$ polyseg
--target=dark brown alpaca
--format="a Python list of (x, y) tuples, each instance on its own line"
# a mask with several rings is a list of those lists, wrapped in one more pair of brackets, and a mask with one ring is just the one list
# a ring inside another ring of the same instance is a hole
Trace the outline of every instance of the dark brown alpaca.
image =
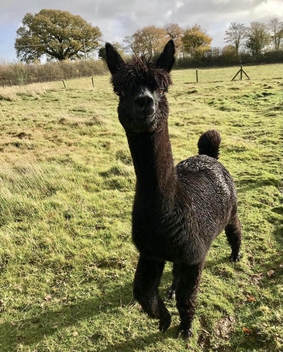
[(171, 317), (159, 293), (158, 288), (166, 260), (173, 263), (173, 281), (170, 291), (176, 293), (177, 306), (181, 319), (179, 332), (185, 339), (191, 335), (191, 326), (195, 310), (195, 301), (206, 256), (213, 240), (224, 228), (232, 251), (230, 258), (233, 262), (238, 260), (241, 241), (241, 228), (237, 213), (237, 200), (233, 181), (227, 170), (217, 161), (221, 135), (216, 131), (208, 131), (199, 138), (199, 155), (186, 159), (174, 167), (168, 131), (168, 105), (165, 93), (171, 83), (170, 72), (174, 63), (174, 41), (169, 41), (155, 64), (148, 62), (143, 58), (135, 58), (129, 63), (125, 63), (121, 57), (111, 44), (106, 44), (107, 65), (111, 73), (114, 92), (119, 96), (118, 117), (125, 130), (134, 165), (136, 176), (136, 191), (132, 216), (132, 233), (133, 241), (140, 253), (139, 260), (134, 279), (134, 295), (148, 315), (159, 320), (159, 329), (164, 332), (171, 324)]

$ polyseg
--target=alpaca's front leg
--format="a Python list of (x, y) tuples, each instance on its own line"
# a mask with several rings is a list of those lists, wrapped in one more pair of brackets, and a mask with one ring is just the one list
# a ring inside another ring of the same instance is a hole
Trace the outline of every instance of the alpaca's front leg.
[(189, 265), (183, 264), (180, 267), (180, 273), (178, 283), (176, 289), (176, 294), (177, 306), (180, 316), (181, 322), (179, 328), (178, 336), (182, 336), (184, 339), (188, 338), (192, 335), (191, 328), (192, 322), (194, 317), (195, 311), (196, 298), (202, 272), (204, 263), (193, 265)]
[(164, 268), (164, 262), (155, 261), (144, 258), (141, 254), (138, 264), (135, 275), (133, 288), (134, 296), (141, 305), (143, 309), (150, 317), (159, 319), (159, 329), (162, 331), (166, 331), (169, 327), (171, 323), (171, 317), (163, 301), (159, 295), (158, 288)]

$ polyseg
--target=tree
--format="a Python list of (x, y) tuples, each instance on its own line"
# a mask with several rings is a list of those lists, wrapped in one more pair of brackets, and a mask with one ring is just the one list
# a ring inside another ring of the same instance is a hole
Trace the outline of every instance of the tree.
[(225, 35), (224, 39), (225, 43), (229, 44), (234, 46), (236, 50), (236, 55), (240, 54), (239, 53), (239, 49), (246, 37), (248, 28), (243, 24), (232, 22), (229, 26), (227, 30), (225, 31)]
[(127, 45), (127, 47), (131, 49), (136, 55), (147, 55), (151, 58), (161, 52), (166, 42), (166, 33), (165, 29), (154, 26), (148, 26), (138, 30), (131, 36), (125, 37), (124, 41)]
[(205, 52), (211, 50), (211, 46), (212, 38), (205, 33), (201, 28), (199, 25), (194, 25), (194, 26), (184, 31), (184, 36), (183, 34), (182, 40), (184, 48), (184, 51), (189, 54), (192, 58), (196, 58), (203, 55)]
[(24, 16), (21, 27), (17, 31), (17, 38), (15, 42), (15, 47), (17, 55), (21, 60), (27, 62), (36, 60), (46, 54), (47, 59), (56, 59), (60, 61), (70, 59), (81, 58), (97, 49), (102, 35), (99, 28), (93, 26), (89, 23), (85, 21), (82, 17), (73, 15), (67, 11), (43, 9), (38, 13), (33, 15), (29, 12)]
[(281, 44), (283, 40), (283, 22), (278, 19), (280, 18), (274, 18), (270, 20), (268, 24), (268, 29), (270, 30), (271, 34), (272, 42), (273, 40), (274, 50), (276, 51), (280, 50)]
[(271, 38), (269, 34), (268, 35), (267, 27), (264, 23), (256, 22), (252, 22), (248, 30), (247, 34), (247, 38), (246, 47), (251, 50), (252, 55), (256, 58), (261, 54), (263, 49), (270, 43)]

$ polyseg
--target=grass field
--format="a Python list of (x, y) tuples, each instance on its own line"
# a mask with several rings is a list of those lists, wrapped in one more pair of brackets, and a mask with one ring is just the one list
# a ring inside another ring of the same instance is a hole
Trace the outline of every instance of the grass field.
[[(193, 325), (193, 337), (187, 341), (175, 338), (179, 321), (175, 302), (165, 301), (173, 315), (172, 324), (166, 334), (158, 331), (158, 322), (147, 317), (132, 298), (132, 282), (137, 260), (137, 252), (131, 242), (131, 212), (135, 183), (135, 177), (125, 135), (117, 119), (117, 98), (112, 92), (108, 76), (95, 77), (94, 89), (90, 79), (67, 81), (65, 90), (61, 82), (0, 89), (0, 341), (0, 351), (64, 352), (97, 351), (101, 352), (132, 351), (170, 352), (191, 351), (243, 351), (283, 351), (283, 249), (282, 158), (282, 65), (245, 67), (252, 80), (231, 81), (238, 68), (199, 70), (199, 84), (195, 83), (195, 70), (174, 71), (172, 75), (174, 83), (169, 92), (170, 116), (169, 126), (175, 163), (197, 152), (196, 143), (201, 133), (212, 128), (219, 130), (222, 137), (221, 162), (229, 169), (235, 180), (239, 201), (239, 209), (243, 230), (243, 259), (235, 265), (229, 262), (229, 247), (223, 234), (218, 237), (211, 248), (201, 282), (196, 315)], [(160, 290), (164, 298), (171, 281), (171, 264), (167, 263)]]

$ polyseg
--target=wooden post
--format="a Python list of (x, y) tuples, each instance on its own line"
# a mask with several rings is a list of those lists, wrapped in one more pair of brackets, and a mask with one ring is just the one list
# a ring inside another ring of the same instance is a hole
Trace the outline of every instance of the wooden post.
[(233, 82), (239, 73), (239, 70), (232, 79)]
[(198, 69), (196, 69), (196, 82), (198, 83), (199, 80), (198, 75)]
[(242, 69), (243, 74), (244, 73), (248, 80), (249, 79), (250, 81), (250, 78), (246, 72)]
[(91, 81), (92, 79), (92, 85), (94, 89), (94, 79), (92, 75)]
[(63, 78), (62, 81), (64, 88), (66, 88), (65, 82)]
[(232, 79), (233, 82), (238, 75), (239, 73), (240, 77), (240, 80), (242, 80), (243, 76), (243, 72), (244, 74), (247, 78), (248, 79), (250, 80), (250, 78), (246, 72), (244, 71), (242, 65), (239, 70)]

